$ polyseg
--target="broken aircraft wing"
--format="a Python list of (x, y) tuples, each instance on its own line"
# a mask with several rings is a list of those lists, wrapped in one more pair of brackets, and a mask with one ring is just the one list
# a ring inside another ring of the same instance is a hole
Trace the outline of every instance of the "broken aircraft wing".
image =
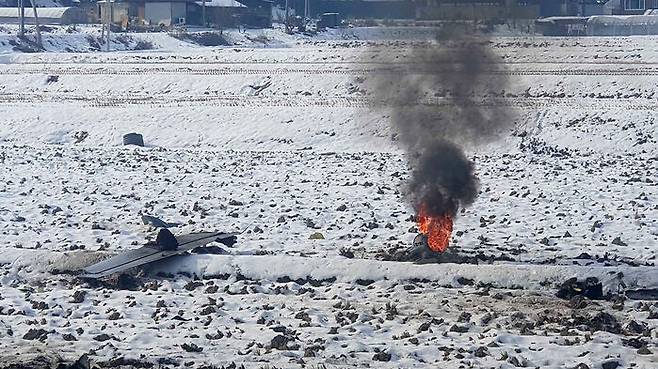
[[(237, 236), (240, 233), (208, 232), (201, 232), (182, 235), (175, 237), (177, 244), (174, 248), (164, 248), (160, 245), (156, 243), (148, 244), (140, 248), (122, 253), (92, 265), (84, 269), (84, 274), (80, 277), (87, 278), (101, 278), (116, 273), (173, 256), (183, 254), (196, 248), (204, 246), (210, 242), (217, 241)], [(160, 240), (162, 232), (169, 232), (164, 228), (158, 236)]]

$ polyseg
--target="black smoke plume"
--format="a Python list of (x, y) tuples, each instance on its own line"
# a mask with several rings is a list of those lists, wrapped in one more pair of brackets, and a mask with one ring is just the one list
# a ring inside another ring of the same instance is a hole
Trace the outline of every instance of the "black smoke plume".
[(447, 24), (432, 42), (415, 45), (401, 55), (399, 51), (387, 51), (384, 59), (392, 69), (387, 73), (381, 73), (374, 76), (375, 104), (376, 109), (389, 111), (394, 137), (408, 152), (411, 175), (405, 191), (417, 212), (422, 205), (430, 216), (447, 215), (455, 216), (459, 208), (473, 203), (477, 196), (479, 185), (474, 163), (465, 156), (464, 147), (480, 145), (494, 139), (513, 123), (510, 109), (502, 104), (496, 104), (496, 99), (504, 96), (508, 81), (498, 57), (492, 50), (490, 39), (459, 24)]

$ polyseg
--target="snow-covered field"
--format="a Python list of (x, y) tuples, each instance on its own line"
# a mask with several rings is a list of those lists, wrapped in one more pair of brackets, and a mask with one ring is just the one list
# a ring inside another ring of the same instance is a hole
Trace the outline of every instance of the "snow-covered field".
[[(103, 53), (0, 54), (0, 338), (2, 362), (76, 361), (83, 353), (98, 366), (222, 367), (234, 362), (248, 367), (375, 368), (439, 367), (444, 368), (658, 368), (658, 303), (654, 300), (561, 300), (554, 294), (568, 277), (598, 277), (608, 294), (658, 287), (658, 124), (658, 37), (588, 38), (499, 37), (490, 44), (506, 63), (487, 65), (488, 74), (508, 74), (512, 85), (476, 92), (483, 106), (505, 105), (516, 112), (514, 127), (501, 141), (468, 150), (480, 175), (482, 193), (474, 205), (458, 213), (449, 254), (468, 263), (410, 263), (391, 260), (415, 237), (412, 213), (399, 189), (409, 175), (405, 156), (392, 139), (388, 111), (375, 109), (373, 80), (381, 73), (426, 73), (409, 64), (408, 47), (426, 45), (396, 31), (382, 38), (374, 30), (353, 30), (349, 35), (294, 39), (269, 33), (270, 47), (203, 48), (164, 41), (158, 50)], [(69, 273), (115, 252), (134, 248), (155, 236), (155, 230), (141, 223), (141, 213), (183, 223), (173, 233), (213, 230), (245, 230), (233, 248), (222, 247), (226, 253), (182, 256), (149, 267), (129, 281), (89, 284)], [(123, 133), (142, 132), (147, 148), (121, 147)], [(440, 96), (427, 96), (426, 104), (446, 104)]]

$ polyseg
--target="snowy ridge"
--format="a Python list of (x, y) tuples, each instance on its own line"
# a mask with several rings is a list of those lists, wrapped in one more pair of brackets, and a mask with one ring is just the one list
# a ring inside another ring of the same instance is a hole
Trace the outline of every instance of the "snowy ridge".
[[(518, 288), (539, 290), (558, 285), (566, 279), (573, 277), (581, 279), (594, 276), (604, 283), (605, 290), (616, 293), (622, 280), (629, 289), (658, 288), (658, 269), (653, 267), (614, 267), (563, 265), (500, 264), (496, 265), (452, 264), (420, 264), (360, 259), (332, 258), (316, 258), (281, 255), (187, 255), (180, 257), (175, 257), (156, 263), (147, 270), (153, 275), (158, 273), (173, 274), (184, 274), (206, 279), (222, 276), (234, 276), (239, 275), (252, 280), (310, 280), (344, 283), (385, 281), (389, 283), (400, 283), (417, 280), (436, 282), (442, 285), (460, 287), (459, 279), (463, 278), (480, 285), (489, 285), (495, 288)], [(99, 260), (106, 258), (106, 254), (93, 252), (55, 253), (45, 250), (6, 249), (0, 252), (0, 264), (14, 271), (11, 275), (16, 278), (41, 279), (45, 278), (41, 271), (75, 271)], [(616, 277), (621, 271), (623, 278)]]
[(461, 286), (457, 279), (465, 278), (484, 285), (489, 284), (496, 288), (513, 288), (542, 289), (541, 284), (548, 282), (556, 286), (573, 276), (582, 279), (589, 277), (595, 277), (604, 282), (605, 287), (613, 292), (617, 291), (619, 280), (616, 275), (619, 271), (624, 273), (623, 281), (630, 288), (658, 288), (658, 269), (654, 267), (645, 267), (629, 268), (589, 266), (523, 265), (502, 264), (498, 265), (444, 264), (432, 264), (420, 265), (409, 263), (338, 258), (308, 258), (288, 256), (210, 255), (194, 255), (187, 257), (168, 260), (153, 268), (153, 272), (186, 273), (202, 277), (208, 277), (226, 275), (240, 275), (255, 280), (264, 279), (274, 281), (287, 277), (292, 280), (309, 278), (320, 281), (327, 280), (335, 280), (339, 282), (352, 283), (360, 280), (371, 282), (377, 281), (400, 282), (415, 280), (425, 280), (456, 287)]

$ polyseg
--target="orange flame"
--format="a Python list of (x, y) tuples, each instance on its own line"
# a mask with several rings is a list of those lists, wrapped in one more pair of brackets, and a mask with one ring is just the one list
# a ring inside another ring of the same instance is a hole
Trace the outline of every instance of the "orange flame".
[(451, 216), (447, 214), (436, 216), (428, 216), (425, 205), (421, 205), (417, 218), (419, 232), (427, 236), (429, 248), (433, 251), (438, 252), (444, 252), (448, 247), (453, 227), (453, 220)]

